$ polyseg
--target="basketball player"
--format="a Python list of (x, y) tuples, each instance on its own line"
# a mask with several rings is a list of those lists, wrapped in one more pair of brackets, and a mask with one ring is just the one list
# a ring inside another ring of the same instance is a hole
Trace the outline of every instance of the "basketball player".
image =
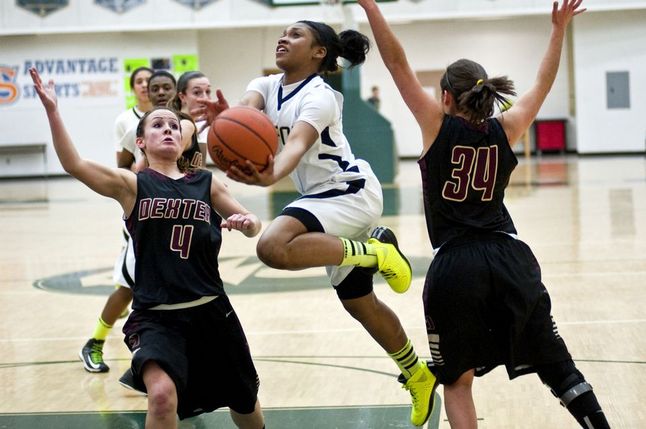
[[(355, 159), (342, 128), (343, 96), (326, 84), (318, 74), (337, 71), (337, 60), (340, 55), (354, 66), (363, 63), (369, 47), (368, 38), (352, 29), (337, 35), (331, 27), (320, 22), (300, 21), (285, 29), (276, 46), (276, 64), (284, 73), (255, 79), (249, 85), (239, 104), (262, 109), (273, 121), (279, 134), (280, 152), (263, 171), (258, 171), (250, 161), (246, 162), (250, 175), (233, 166), (227, 173), (230, 178), (247, 184), (270, 186), (289, 174), (302, 197), (289, 204), (264, 232), (257, 245), (257, 254), (262, 261), (273, 268), (295, 270), (325, 265), (333, 286), (344, 307), (369, 333), (397, 364), (402, 373), (400, 380), (412, 396), (411, 422), (420, 426), (427, 420), (432, 410), (436, 380), (425, 363), (419, 359), (396, 314), (377, 298), (373, 290), (373, 275), (378, 269), (393, 289), (399, 293), (407, 291), (411, 281), (411, 266), (400, 252), (393, 232), (382, 226), (369, 233), (382, 214), (383, 198), (380, 184), (367, 161)], [(210, 122), (228, 105), (221, 92), (217, 91), (218, 100), (212, 102), (201, 100)]]
[[(108, 372), (109, 368), (103, 357), (104, 342), (118, 317), (127, 312), (127, 308), (132, 300), (131, 288), (134, 284), (134, 275), (135, 257), (128, 231), (124, 226), (122, 249), (114, 267), (113, 278), (118, 287), (107, 300), (92, 336), (79, 352), (79, 356), (88, 372)], [(176, 95), (176, 82), (173, 75), (163, 70), (153, 72), (147, 68), (139, 68), (134, 71), (131, 77), (131, 84), (135, 84), (137, 97), (142, 99), (145, 88), (145, 100), (153, 106), (166, 106)], [(136, 145), (136, 131), (139, 119), (134, 119), (138, 113), (134, 107), (124, 113), (133, 112), (129, 115), (122, 114), (117, 119), (116, 132), (125, 131), (118, 141), (121, 151), (117, 153), (117, 162), (119, 167), (138, 171), (146, 167), (145, 156)], [(200, 168), (204, 166), (204, 157), (197, 140), (197, 128), (191, 116), (181, 112), (182, 144), (185, 149), (179, 161), (186, 168)], [(132, 117), (130, 127), (126, 127), (122, 116)], [(122, 384), (128, 386), (130, 377), (128, 371)], [(146, 77), (145, 82), (141, 82), (142, 76)], [(143, 88), (136, 87), (138, 81)]]
[(540, 267), (528, 246), (519, 240), (512, 220), (503, 202), (504, 192), (517, 161), (509, 143), (518, 140), (534, 120), (553, 83), (558, 70), (563, 42), (568, 24), (574, 16), (586, 11), (580, 7), (582, 0), (564, 0), (553, 4), (551, 37), (533, 86), (499, 117), (492, 117), (495, 103), (505, 103), (507, 95), (515, 95), (513, 82), (504, 77), (489, 77), (483, 67), (473, 61), (461, 59), (448, 66), (441, 80), (441, 102), (426, 93), (407, 61), (404, 50), (385, 20), (374, 0), (358, 0), (366, 13), (384, 63), (390, 72), (405, 102), (417, 120), (423, 136), (423, 151), (420, 159), (427, 225), (431, 243), (437, 252), (427, 274), (423, 297), (429, 342), (436, 375), (443, 385), (447, 416), (452, 428), (476, 428), (477, 422), (471, 387), (475, 376), (481, 376), (503, 363), (511, 379), (534, 371), (583, 427), (597, 429), (610, 427), (590, 385), (576, 368), (551, 316), (551, 305), (548, 293), (541, 281)]
[[(125, 226), (122, 235), (122, 248), (113, 268), (113, 280), (116, 286), (115, 290), (108, 298), (99, 317), (92, 336), (85, 344), (79, 352), (79, 356), (86, 370), (90, 372), (106, 372), (110, 369), (103, 359), (103, 346), (108, 334), (116, 321), (122, 315), (127, 315), (127, 308), (132, 299), (132, 293), (130, 289), (134, 281), (134, 255), (130, 238)], [(134, 94), (137, 101), (135, 106), (122, 112), (115, 120), (114, 131), (116, 146), (117, 167), (129, 169), (134, 167), (135, 161), (141, 157), (141, 151), (136, 147), (134, 139), (126, 136), (130, 129), (135, 129), (141, 117), (153, 107), (148, 96), (148, 81), (154, 70), (147, 67), (139, 67), (132, 72), (130, 78), (130, 87)]]
[[(199, 106), (197, 106), (196, 100), (204, 98), (211, 99), (211, 85), (209, 80), (201, 71), (189, 71), (182, 74), (177, 81), (177, 90), (176, 95), (169, 101), (169, 106), (177, 111), (190, 115), (192, 110)], [(204, 159), (206, 159), (206, 147), (208, 131), (207, 122), (197, 122), (198, 131), (197, 136), (197, 140)], [(197, 121), (197, 117), (192, 119)]]
[(221, 228), (235, 229), (252, 238), (261, 230), (261, 221), (237, 202), (225, 186), (208, 171), (201, 169), (182, 170), (177, 162), (183, 152), (179, 117), (169, 108), (155, 108), (144, 115), (137, 129), (137, 145), (145, 154), (150, 167), (137, 173), (121, 168), (111, 168), (80, 158), (66, 130), (58, 109), (54, 83), (43, 84), (35, 68), (29, 70), (37, 92), (46, 110), (56, 152), (64, 169), (99, 194), (113, 198), (121, 204), (136, 250), (135, 282), (133, 310), (124, 328), (126, 342), (133, 353), (132, 369), (136, 384), (148, 393), (147, 428), (177, 428), (177, 415), (181, 420), (228, 405), (235, 424), (240, 428), (259, 429), (265, 426), (257, 396), (258, 379), (243, 330), (223, 288), (217, 261), (222, 239)]
[[(204, 160), (204, 150), (199, 145), (197, 136), (198, 132), (196, 124), (190, 114), (184, 112), (178, 111), (181, 120), (182, 142), (183, 150), (182, 157), (188, 165), (193, 168), (201, 168), (205, 165)], [(149, 86), (149, 96), (154, 106), (163, 107), (167, 106), (175, 110), (174, 101), (177, 95), (177, 82), (172, 74), (164, 70), (159, 70), (154, 72), (150, 79)], [(146, 160), (142, 159), (138, 168), (145, 168), (146, 164)], [(133, 138), (134, 129), (130, 133)]]
[(117, 166), (123, 168), (132, 168), (140, 154), (133, 142), (122, 140), (129, 130), (136, 127), (143, 114), (149, 111), (153, 106), (149, 97), (148, 90), (148, 82), (154, 71), (147, 67), (139, 67), (133, 71), (130, 77), (130, 87), (134, 94), (137, 101), (135, 106), (122, 112), (116, 119), (114, 128), (117, 156)]

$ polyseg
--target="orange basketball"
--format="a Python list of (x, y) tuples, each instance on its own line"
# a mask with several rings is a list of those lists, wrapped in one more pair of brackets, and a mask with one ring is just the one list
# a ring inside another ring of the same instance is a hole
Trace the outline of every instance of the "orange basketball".
[(246, 160), (251, 161), (258, 170), (262, 171), (267, 165), (268, 156), (276, 153), (278, 143), (277, 134), (274, 125), (267, 115), (255, 108), (244, 106), (237, 106), (228, 109), (219, 114), (211, 125), (208, 133), (207, 144), (209, 155), (217, 167), (226, 172), (232, 165), (246, 171)]

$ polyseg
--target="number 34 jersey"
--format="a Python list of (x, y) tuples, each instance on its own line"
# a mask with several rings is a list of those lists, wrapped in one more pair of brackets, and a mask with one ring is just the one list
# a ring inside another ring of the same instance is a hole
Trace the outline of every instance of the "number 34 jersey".
[(484, 122), (481, 127), (476, 127), (460, 117), (446, 115), (437, 138), (429, 149), (418, 161), (421, 170), (424, 196), (424, 204), (427, 227), (432, 245), (436, 249), (452, 238), (466, 234), (490, 231), (500, 231), (512, 234), (517, 233), (513, 222), (503, 202), (505, 189), (509, 182), (511, 174), (518, 163), (501, 125), (497, 119), (491, 118)]
[(135, 270), (135, 285), (133, 289), (133, 309), (145, 309), (161, 304), (174, 304), (193, 301), (204, 296), (222, 295), (224, 291), (218, 268), (218, 256), (222, 240), (219, 215), (212, 209), (210, 196), (212, 173), (205, 170), (189, 171), (184, 177), (175, 180), (151, 169), (146, 169), (137, 174), (137, 198), (133, 211), (126, 221), (126, 225), (132, 237), (136, 259)]

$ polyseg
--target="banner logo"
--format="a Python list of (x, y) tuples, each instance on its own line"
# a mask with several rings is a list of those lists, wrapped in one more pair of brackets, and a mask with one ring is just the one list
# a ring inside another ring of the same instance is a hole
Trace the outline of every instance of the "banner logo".
[(5, 65), (0, 65), (0, 105), (5, 105), (14, 103), (17, 99), (19, 95), (19, 88), (16, 83), (16, 78), (18, 74), (18, 67), (7, 66)]

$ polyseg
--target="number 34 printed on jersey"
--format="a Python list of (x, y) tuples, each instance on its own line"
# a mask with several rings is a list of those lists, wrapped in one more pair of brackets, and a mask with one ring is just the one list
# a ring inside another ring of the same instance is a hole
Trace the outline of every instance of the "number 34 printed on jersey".
[(443, 186), (442, 195), (444, 199), (461, 202), (466, 200), (470, 190), (474, 190), (480, 193), (482, 201), (488, 201), (492, 200), (495, 186), (498, 161), (498, 147), (494, 146), (474, 148), (467, 146), (455, 146), (452, 151), (451, 163), (456, 166), (451, 173), (452, 180), (447, 180)]

